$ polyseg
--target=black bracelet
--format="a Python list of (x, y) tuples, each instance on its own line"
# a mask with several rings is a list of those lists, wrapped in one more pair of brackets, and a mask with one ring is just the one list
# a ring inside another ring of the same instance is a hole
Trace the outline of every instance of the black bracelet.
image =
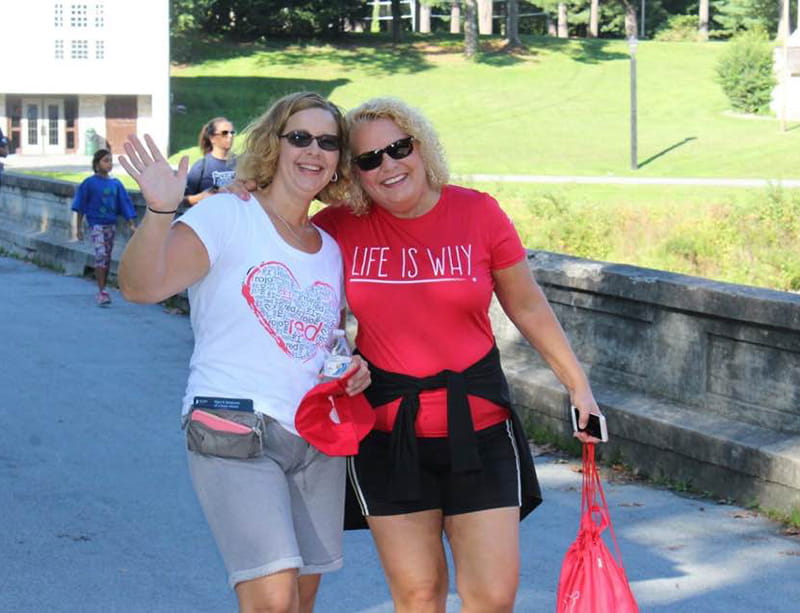
[(173, 210), (169, 211), (162, 211), (154, 209), (147, 205), (147, 210), (157, 214), (175, 214), (178, 210), (177, 208)]

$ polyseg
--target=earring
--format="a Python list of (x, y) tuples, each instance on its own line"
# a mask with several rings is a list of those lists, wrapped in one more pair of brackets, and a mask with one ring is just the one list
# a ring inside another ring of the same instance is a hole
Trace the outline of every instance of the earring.
[(338, 180), (339, 179), (337, 170), (335, 171), (330, 181), (332, 183), (336, 183)]

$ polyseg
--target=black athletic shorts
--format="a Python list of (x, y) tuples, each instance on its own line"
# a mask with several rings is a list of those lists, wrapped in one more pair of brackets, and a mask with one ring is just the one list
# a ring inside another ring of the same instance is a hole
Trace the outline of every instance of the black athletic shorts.
[(393, 502), (389, 495), (389, 449), (390, 433), (372, 431), (360, 444), (359, 455), (348, 458), (348, 476), (364, 515), (383, 516), (409, 513), (440, 508), (445, 516), (506, 507), (519, 507), (521, 503), (521, 475), (519, 457), (510, 419), (499, 424), (476, 432), (479, 453), (483, 468), (479, 471), (457, 473), (451, 472), (449, 443), (446, 437), (417, 437), (421, 468), (421, 498), (411, 501)]

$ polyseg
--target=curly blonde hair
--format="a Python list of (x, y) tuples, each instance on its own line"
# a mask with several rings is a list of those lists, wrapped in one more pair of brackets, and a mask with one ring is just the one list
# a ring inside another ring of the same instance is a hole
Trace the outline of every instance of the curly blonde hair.
[(284, 96), (273, 103), (269, 109), (248, 126), (244, 152), (238, 159), (236, 169), (237, 178), (245, 181), (253, 180), (259, 188), (264, 188), (272, 182), (277, 171), (280, 149), (280, 138), (290, 117), (300, 111), (313, 108), (320, 108), (329, 112), (333, 117), (337, 126), (337, 133), (340, 138), (339, 157), (336, 170), (338, 180), (327, 185), (316, 197), (323, 202), (339, 202), (350, 198), (351, 177), (349, 155), (346, 144), (348, 133), (342, 111), (335, 105), (315, 92), (299, 92)]
[[(431, 122), (419, 111), (399, 99), (391, 97), (376, 97), (363, 103), (346, 114), (347, 127), (351, 135), (357, 124), (382, 119), (392, 120), (402, 131), (414, 138), (414, 146), (421, 156), (429, 185), (435, 189), (439, 189), (449, 181), (449, 170), (443, 147)], [(352, 191), (347, 204), (356, 214), (363, 214), (368, 211), (372, 203), (370, 198), (360, 185), (354, 163), (349, 157), (350, 173), (353, 178)]]

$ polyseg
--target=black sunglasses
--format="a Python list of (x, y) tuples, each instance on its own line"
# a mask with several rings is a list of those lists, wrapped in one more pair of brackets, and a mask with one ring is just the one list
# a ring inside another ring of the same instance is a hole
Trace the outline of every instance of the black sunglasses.
[(381, 165), (384, 152), (393, 159), (398, 160), (402, 159), (410, 155), (413, 151), (413, 137), (410, 136), (394, 142), (381, 149), (366, 152), (354, 157), (353, 162), (363, 171), (368, 171), (376, 168)]
[(221, 136), (235, 135), (235, 130), (221, 130), (223, 131), (215, 132), (214, 135), (223, 135)]
[(316, 140), (319, 147), (326, 151), (339, 151), (339, 136), (328, 134), (323, 134), (315, 137), (305, 130), (294, 130), (279, 136), (282, 138), (286, 138), (290, 145), (300, 148), (304, 148), (309, 146), (313, 140)]

